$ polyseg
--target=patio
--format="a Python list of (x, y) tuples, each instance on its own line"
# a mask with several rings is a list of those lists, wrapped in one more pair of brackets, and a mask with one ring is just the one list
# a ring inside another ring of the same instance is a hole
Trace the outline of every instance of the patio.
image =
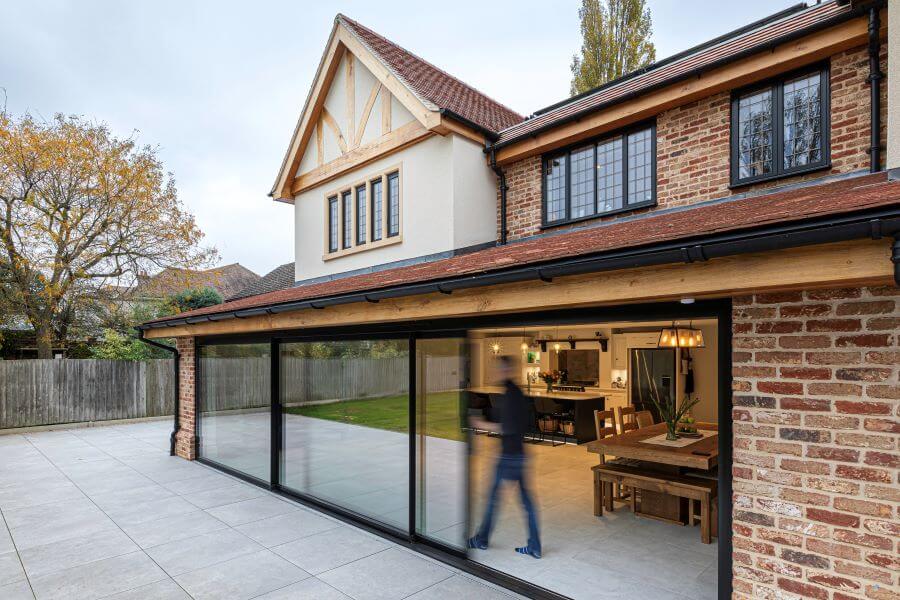
[(125, 598), (166, 600), (184, 598), (211, 599), (400, 599), (461, 598), (500, 599), (511, 597), (497, 588), (380, 538), (199, 464), (168, 456), (169, 420), (0, 436), (0, 598), (74, 599)]

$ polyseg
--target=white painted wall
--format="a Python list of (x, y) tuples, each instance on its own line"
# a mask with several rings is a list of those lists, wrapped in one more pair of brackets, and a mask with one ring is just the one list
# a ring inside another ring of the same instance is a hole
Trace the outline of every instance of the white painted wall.
[(893, 169), (900, 168), (900, 2), (893, 0), (887, 6), (888, 18), (888, 71), (886, 81), (888, 88), (888, 101), (887, 111), (888, 115), (887, 132), (887, 169)]
[(497, 199), (497, 177), (487, 165), (482, 146), (466, 138), (453, 135), (452, 167), (453, 203), (453, 236), (452, 243), (454, 248), (462, 248), (482, 243), (496, 239)]

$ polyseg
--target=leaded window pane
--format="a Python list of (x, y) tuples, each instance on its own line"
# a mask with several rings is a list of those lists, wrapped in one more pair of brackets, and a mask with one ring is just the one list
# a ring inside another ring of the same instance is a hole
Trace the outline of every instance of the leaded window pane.
[(362, 185), (356, 188), (356, 204), (357, 212), (356, 216), (357, 222), (357, 237), (356, 241), (358, 245), (365, 244), (367, 236), (367, 223), (366, 219), (367, 209), (366, 186)]
[(575, 150), (570, 153), (571, 167), (571, 209), (570, 218), (576, 218), (588, 216), (594, 213), (594, 171), (594, 147), (593, 145)]
[(766, 90), (739, 98), (738, 105), (738, 136), (739, 178), (743, 179), (768, 174), (773, 171), (772, 128), (773, 107), (771, 90)]
[(329, 252), (336, 252), (338, 249), (338, 200), (337, 195), (328, 199), (329, 209)]
[(352, 200), (350, 191), (346, 191), (342, 195), (343, 225), (343, 248), (349, 248), (352, 246), (353, 216), (353, 211)]
[(399, 173), (394, 173), (388, 176), (388, 198), (389, 202), (388, 211), (388, 236), (395, 236), (399, 234), (400, 230), (400, 219), (399, 210), (400, 206), (399, 185)]
[(783, 169), (790, 169), (820, 162), (823, 154), (823, 144), (821, 126), (821, 96), (820, 91), (821, 73), (811, 75), (784, 83), (783, 100), (783, 133), (784, 137), (783, 154)]
[(371, 182), (372, 208), (372, 241), (382, 240), (383, 218), (382, 179), (376, 179)]
[(606, 212), (622, 208), (623, 192), (622, 170), (623, 166), (622, 153), (623, 146), (621, 137), (607, 142), (600, 143), (597, 148), (598, 205), (598, 212)]
[(637, 204), (652, 201), (653, 197), (653, 184), (652, 177), (653, 166), (651, 129), (647, 129), (627, 135), (628, 151), (628, 180), (627, 185), (628, 193), (627, 204)]
[(560, 156), (547, 160), (545, 177), (546, 203), (546, 221), (551, 222), (566, 219), (566, 156)]

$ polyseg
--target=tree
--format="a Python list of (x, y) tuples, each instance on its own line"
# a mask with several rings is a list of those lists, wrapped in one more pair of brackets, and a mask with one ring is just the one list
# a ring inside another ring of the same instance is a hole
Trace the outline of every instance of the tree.
[(91, 347), (91, 358), (113, 360), (146, 360), (157, 357), (154, 352), (165, 352), (156, 349), (134, 337), (111, 329), (106, 329), (103, 334), (103, 338), (95, 345)]
[(656, 57), (655, 46), (650, 40), (652, 33), (652, 22), (649, 9), (645, 5), (645, 0), (582, 0), (579, 17), (581, 23), (582, 43), (581, 52), (573, 57), (571, 68), (572, 73), (571, 94), (577, 95), (654, 62)]
[(215, 305), (223, 303), (223, 299), (220, 293), (211, 287), (202, 287), (204, 288), (190, 289), (172, 294), (167, 298), (166, 303), (170, 308), (169, 314), (175, 314), (188, 311)]
[(113, 290), (126, 290), (140, 273), (168, 267), (195, 268), (212, 262), (216, 251), (199, 246), (203, 235), (178, 199), (173, 177), (166, 173), (154, 147), (139, 147), (133, 140), (116, 138), (105, 125), (92, 123), (80, 118), (59, 115), (47, 123), (26, 115), (16, 120), (0, 111), (0, 273), (4, 274), (0, 291), (35, 329), (39, 357), (50, 357), (54, 335), (65, 332), (82, 300), (99, 297)]

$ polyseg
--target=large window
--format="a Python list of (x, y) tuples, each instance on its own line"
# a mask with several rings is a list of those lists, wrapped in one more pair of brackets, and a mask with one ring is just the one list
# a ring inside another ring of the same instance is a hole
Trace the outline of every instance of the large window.
[(655, 126), (650, 125), (629, 130), (613, 136), (604, 137), (598, 141), (578, 146), (544, 159), (543, 172), (544, 225), (556, 225), (655, 204), (655, 189), (656, 151)]
[(201, 457), (265, 481), (270, 479), (271, 392), (270, 373), (270, 343), (256, 344), (235, 344), (207, 345), (199, 347), (200, 377), (198, 384), (200, 395), (199, 426), (199, 446)]
[(817, 68), (738, 93), (732, 99), (732, 159), (731, 178), (734, 186), (827, 167), (829, 162), (828, 72), (826, 68)]
[(401, 214), (402, 210), (401, 165), (396, 165), (362, 181), (351, 182), (325, 195), (325, 245), (323, 259), (328, 260), (349, 254), (401, 242)]

